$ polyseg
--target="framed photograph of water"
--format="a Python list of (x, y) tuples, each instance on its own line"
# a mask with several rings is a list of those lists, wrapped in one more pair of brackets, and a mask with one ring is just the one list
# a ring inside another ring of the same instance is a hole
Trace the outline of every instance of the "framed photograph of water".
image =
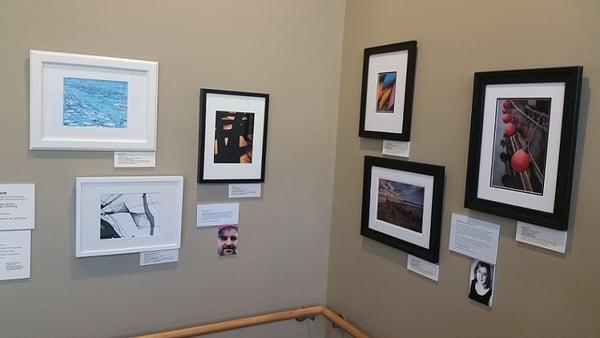
[(140, 177), (131, 177), (77, 177), (76, 182), (76, 257), (96, 256), (160, 250), (175, 249), (180, 247), (182, 208), (183, 176), (170, 176), (160, 177), (156, 176)]
[(201, 136), (199, 142), (199, 154), (198, 183), (258, 183), (264, 181), (266, 150), (267, 122), (269, 95), (265, 94), (209, 89), (201, 89), (201, 113), (200, 124)]
[(156, 147), (158, 70), (158, 62), (86, 55), (30, 50), (30, 150), (76, 150), (99, 151), (154, 151)]
[(434, 263), (438, 263), (441, 228), (441, 222), (445, 173), (445, 168), (442, 166), (367, 156), (364, 163), (363, 201), (362, 208), (361, 235), (378, 241)]

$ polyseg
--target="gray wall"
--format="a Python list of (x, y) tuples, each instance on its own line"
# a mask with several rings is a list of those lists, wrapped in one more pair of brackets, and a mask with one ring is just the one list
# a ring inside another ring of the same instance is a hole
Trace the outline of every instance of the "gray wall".
[[(30, 280), (0, 282), (0, 337), (109, 337), (175, 327), (325, 302), (326, 294), (336, 120), (344, 13), (344, 1), (81, 1), (31, 1), (11, 0), (0, 3), (0, 116), (0, 183), (34, 182), (37, 189), (37, 226), (32, 235), (32, 274)], [(157, 165), (156, 169), (113, 170), (112, 153), (28, 151), (28, 57), (29, 49), (49, 50), (159, 61), (159, 108)], [(196, 185), (199, 91), (202, 87), (271, 93), (266, 172), (262, 199), (241, 201), (240, 256), (226, 260), (216, 258), (216, 229), (195, 229), (195, 202), (226, 201), (227, 185)], [(181, 175), (185, 176), (181, 262), (159, 266), (139, 267), (137, 254), (79, 259), (74, 259), (74, 177), (108, 175)], [(319, 329), (291, 321), (281, 325), (244, 331), (246, 336), (282, 336), (277, 333), (289, 331), (291, 336), (319, 336)]]
[[(596, 128), (600, 122), (600, 101), (597, 94), (600, 77), (600, 4), (597, 0), (553, 1), (516, 0), (498, 1), (348, 1), (346, 9), (338, 129), (328, 292), (328, 303), (375, 337), (600, 337), (600, 295), (598, 262), (600, 257), (600, 217), (598, 203), (600, 188), (598, 149), (600, 138)], [(573, 65), (584, 65), (584, 84), (572, 205), (573, 217), (570, 225), (567, 255), (555, 254), (514, 241), (516, 224), (513, 220), (465, 210), (463, 204), (472, 94), (473, 73), (477, 71)], [(381, 153), (381, 141), (357, 138), (363, 48), (412, 39), (419, 41), (411, 143), (411, 160), (444, 165), (447, 173), (440, 253), (440, 281), (435, 283), (406, 270), (406, 254), (359, 235), (362, 186), (362, 161), (364, 155)], [(490, 310), (467, 299), (470, 259), (448, 251), (451, 212), (462, 213), (501, 225), (494, 307)]]

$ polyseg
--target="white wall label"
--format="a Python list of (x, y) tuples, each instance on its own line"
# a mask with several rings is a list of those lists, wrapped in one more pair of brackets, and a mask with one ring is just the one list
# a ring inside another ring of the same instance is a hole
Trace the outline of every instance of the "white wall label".
[(439, 275), (439, 265), (430, 262), (417, 257), (413, 256), (409, 254), (407, 260), (407, 269), (435, 281), (438, 281)]
[(231, 198), (254, 198), (261, 197), (261, 183), (255, 184), (229, 184), (228, 197)]
[(166, 250), (143, 252), (140, 253), (140, 266), (167, 263), (173, 262), (177, 262), (179, 257), (179, 249), (174, 249), (170, 250)]
[(12, 230), (33, 229), (35, 225), (35, 184), (0, 184), (0, 230)]
[(486, 222), (480, 220), (457, 214), (452, 214), (450, 237), (449, 250), (457, 252), (473, 258), (475, 258), (496, 265), (500, 227), (498, 224)]
[(239, 203), (220, 203), (216, 204), (197, 204), (197, 227), (209, 227), (222, 225), (237, 224), (239, 223)]
[(564, 254), (566, 251), (567, 231), (562, 231), (539, 226), (523, 222), (517, 222), (516, 239), (518, 241), (539, 247)]
[(149, 167), (155, 167), (155, 152), (114, 152), (114, 168), (126, 168)]
[(402, 157), (409, 157), (410, 146), (410, 142), (383, 140), (382, 154), (385, 155), (395, 156)]
[(0, 231), (0, 280), (6, 280), (30, 278), (30, 262), (31, 240), (31, 230), (21, 230), (19, 231)]

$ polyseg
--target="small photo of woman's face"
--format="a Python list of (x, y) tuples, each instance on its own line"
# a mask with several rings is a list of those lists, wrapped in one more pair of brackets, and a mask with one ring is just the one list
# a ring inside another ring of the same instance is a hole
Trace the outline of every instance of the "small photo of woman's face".
[(487, 279), (488, 273), (487, 268), (485, 267), (483, 267), (479, 266), (476, 272), (476, 279), (478, 283), (480, 283), (485, 284)]

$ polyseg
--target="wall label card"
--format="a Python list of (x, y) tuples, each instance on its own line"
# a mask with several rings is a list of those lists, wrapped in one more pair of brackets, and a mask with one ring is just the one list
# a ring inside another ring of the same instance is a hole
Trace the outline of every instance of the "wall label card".
[(155, 168), (156, 156), (156, 152), (114, 152), (114, 168), (129, 168), (148, 167)]
[(457, 252), (467, 256), (487, 262), (496, 265), (500, 227), (498, 224), (486, 222), (480, 220), (457, 214), (452, 214), (451, 227), (449, 246), (449, 250)]
[(35, 184), (0, 184), (0, 230), (14, 230), (33, 229), (35, 225)]
[(229, 184), (228, 198), (256, 198), (261, 197), (261, 186), (260, 182), (255, 184)]
[(0, 231), (0, 280), (6, 280), (30, 278), (30, 261), (31, 239), (31, 230), (21, 230), (19, 231)]
[(407, 269), (435, 281), (438, 281), (439, 275), (439, 265), (430, 262), (409, 254), (407, 260)]
[(567, 231), (562, 231), (539, 226), (523, 222), (517, 222), (516, 239), (517, 241), (564, 254), (566, 251)]
[(239, 203), (220, 203), (216, 204), (197, 204), (197, 227), (209, 227), (222, 225), (237, 224), (239, 223)]
[(174, 262), (177, 262), (179, 257), (179, 249), (173, 249), (169, 250), (165, 250), (144, 252), (140, 252), (140, 266), (159, 264)]
[(387, 155), (401, 157), (409, 157), (410, 146), (410, 142), (383, 140), (382, 154)]

